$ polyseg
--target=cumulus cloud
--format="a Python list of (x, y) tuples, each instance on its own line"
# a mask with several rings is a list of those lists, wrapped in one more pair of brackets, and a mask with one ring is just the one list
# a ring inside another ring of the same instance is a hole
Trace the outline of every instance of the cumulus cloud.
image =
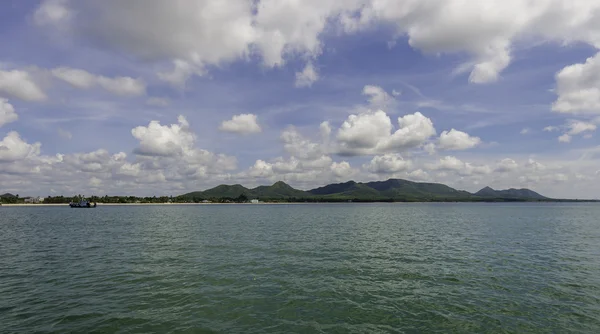
[(355, 172), (347, 161), (343, 161), (338, 163), (337, 162), (333, 162), (330, 168), (334, 176), (338, 178), (345, 179), (346, 179)]
[(433, 163), (429, 163), (425, 166), (430, 170), (446, 171), (450, 171), (454, 172), (459, 175), (466, 176), (477, 174), (482, 175), (486, 174), (490, 174), (492, 170), (489, 166), (485, 165), (475, 165), (470, 163), (464, 162), (457, 158), (453, 156), (446, 156)]
[(171, 156), (180, 155), (191, 149), (195, 141), (195, 136), (189, 127), (189, 124), (184, 116), (178, 116), (178, 124), (166, 125), (161, 125), (159, 121), (151, 121), (148, 126), (139, 126), (131, 130), (132, 135), (139, 141), (139, 146), (133, 151), (137, 154), (152, 156)]
[(233, 116), (231, 120), (227, 120), (222, 122), (219, 128), (222, 131), (226, 132), (230, 132), (244, 135), (251, 134), (260, 133), (262, 130), (260, 126), (257, 121), (257, 116), (254, 114), (242, 114)]
[(11, 131), (6, 135), (0, 143), (0, 162), (11, 162), (25, 159), (30, 157), (39, 155), (40, 151), (41, 143), (38, 142), (33, 144), (30, 144), (23, 140), (17, 132)]
[(176, 7), (159, 0), (148, 0), (143, 7), (137, 6), (135, 1), (107, 0), (100, 3), (92, 2), (47, 0), (42, 2), (35, 16), (37, 24), (70, 25), (70, 31), (79, 31), (82, 36), (114, 49), (127, 52), (144, 59), (178, 61), (170, 81), (182, 83), (191, 73), (202, 74), (205, 65), (216, 65), (248, 57), (255, 52), (261, 55), (263, 63), (268, 66), (280, 66), (285, 62), (286, 56), (295, 55), (314, 58), (321, 54), (324, 47), (322, 34), (330, 26), (349, 35), (382, 23), (395, 27), (394, 37), (408, 35), (409, 46), (427, 53), (468, 53), (472, 58), (456, 71), (470, 71), (469, 80), (474, 83), (494, 82), (512, 60), (512, 46), (515, 40), (530, 38), (544, 41), (583, 42), (599, 48), (600, 42), (596, 33), (597, 12), (600, 5), (593, 1), (584, 1), (573, 7), (568, 0), (466, 2), (461, 0), (433, 1), (410, 0), (398, 2), (370, 0), (345, 0), (297, 1), (263, 0), (254, 2), (242, 0), (215, 0), (207, 1), (179, 0)]
[(468, 134), (464, 132), (453, 129), (449, 131), (443, 131), (440, 136), (439, 140), (438, 147), (443, 150), (464, 150), (476, 147), (478, 145), (481, 143), (481, 139), (478, 137), (473, 137)]
[(520, 134), (525, 135), (530, 133), (531, 131), (531, 129), (529, 128), (523, 128), (520, 132)]
[(309, 87), (320, 78), (318, 74), (312, 63), (307, 63), (305, 67), (302, 72), (296, 72), (296, 78), (295, 87)]
[[(312, 141), (304, 136), (294, 127), (289, 127), (283, 131), (280, 138), (283, 142), (285, 151), (291, 155), (299, 158), (303, 160), (312, 160), (320, 158), (322, 155), (326, 154), (326, 147), (321, 143)], [(320, 129), (323, 136), (326, 132), (327, 136), (330, 130), (328, 123), (322, 123)]]
[(44, 101), (47, 97), (46, 95), (42, 90), (33, 80), (29, 73), (25, 71), (17, 70), (4, 71), (0, 69), (0, 93), (6, 94), (6, 95), (26, 101)]
[(559, 129), (558, 127), (554, 126), (548, 126), (544, 128), (543, 131), (548, 132), (558, 131)]
[(501, 172), (508, 172), (516, 170), (519, 166), (515, 160), (509, 158), (505, 158), (499, 162), (497, 167), (494, 171)]
[(13, 106), (9, 103), (7, 99), (1, 98), (0, 99), (0, 128), (4, 125), (18, 120), (18, 116), (15, 111)]
[(596, 12), (600, 8), (600, 4), (593, 2), (583, 2), (578, 6), (572, 6), (567, 0), (546, 0), (530, 2), (516, 0), (496, 2), (490, 1), (465, 2), (460, 0), (442, 1), (430, 1), (410, 0), (394, 3), (383, 1), (369, 1), (361, 10), (360, 15), (350, 14), (346, 19), (346, 29), (352, 31), (382, 22), (389, 22), (396, 25), (398, 36), (405, 32), (408, 36), (410, 46), (428, 53), (449, 53), (466, 51), (472, 55), (472, 60), (462, 66), (462, 70), (471, 70), (469, 81), (476, 83), (491, 82), (497, 80), (500, 72), (506, 68), (511, 60), (511, 45), (515, 39), (532, 36), (545, 40), (552, 40), (568, 42), (581, 41), (599, 47), (600, 41), (594, 32), (597, 28), (596, 16), (588, 14)]
[(596, 130), (597, 128), (596, 124), (589, 122), (582, 121), (576, 120), (570, 120), (567, 122), (568, 132), (566, 132), (570, 135), (576, 135), (581, 134), (587, 132), (592, 132)]
[(409, 114), (398, 118), (398, 128), (394, 133), (392, 123), (388, 115), (382, 109), (374, 112), (369, 111), (355, 115), (350, 115), (337, 131), (337, 137), (338, 153), (344, 155), (370, 155), (390, 153), (403, 151), (407, 149), (417, 147), (423, 144), (428, 139), (436, 134), (436, 131), (431, 120), (419, 112), (413, 114)]
[(363, 165), (364, 169), (372, 173), (379, 174), (391, 174), (409, 170), (412, 166), (412, 162), (409, 160), (405, 160), (402, 156), (395, 154), (385, 154), (385, 155), (373, 157), (369, 163)]
[[(585, 139), (591, 136), (590, 132), (594, 132), (597, 128), (597, 125), (593, 122), (589, 122), (578, 120), (571, 120), (566, 120), (566, 123), (562, 127), (565, 133), (558, 137), (558, 141), (562, 143), (567, 143), (571, 142), (573, 137), (579, 135), (583, 135)], [(554, 131), (559, 130), (559, 128), (553, 127), (546, 127), (551, 128), (547, 131)]]
[(567, 143), (571, 142), (572, 137), (568, 134), (564, 134), (558, 137), (558, 141), (562, 143)]
[(587, 59), (585, 63), (569, 65), (561, 70), (556, 76), (556, 92), (558, 96), (552, 107), (553, 110), (563, 113), (576, 113), (581, 112), (596, 113), (600, 113), (600, 52), (594, 56)]
[(68, 0), (47, 0), (42, 2), (40, 6), (36, 10), (34, 14), (34, 22), (39, 25), (42, 26), (50, 24), (55, 24), (70, 19), (71, 13), (67, 5)]
[(99, 86), (111, 93), (122, 96), (137, 96), (145, 94), (146, 86), (143, 80), (129, 77), (119, 77), (111, 78), (99, 75), (92, 74), (84, 70), (65, 67), (59, 67), (50, 71), (57, 78), (68, 83), (72, 86), (81, 89), (88, 89), (95, 86)]
[(366, 85), (363, 89), (363, 95), (367, 95), (369, 104), (373, 107), (378, 108), (382, 108), (387, 106), (394, 101), (394, 97), (388, 94), (382, 87), (373, 85)]

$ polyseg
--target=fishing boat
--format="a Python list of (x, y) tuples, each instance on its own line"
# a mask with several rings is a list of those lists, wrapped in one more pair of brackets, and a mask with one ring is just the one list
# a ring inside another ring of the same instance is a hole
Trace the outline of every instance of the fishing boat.
[(97, 204), (95, 201), (93, 204), (90, 202), (86, 200), (82, 200), (78, 202), (70, 202), (69, 205), (72, 208), (94, 208), (98, 205)]

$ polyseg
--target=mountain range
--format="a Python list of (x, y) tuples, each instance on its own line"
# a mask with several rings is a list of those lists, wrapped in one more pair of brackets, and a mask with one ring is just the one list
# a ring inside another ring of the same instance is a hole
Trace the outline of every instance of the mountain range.
[(330, 184), (306, 191), (295, 189), (284, 182), (279, 181), (270, 186), (259, 186), (255, 188), (247, 188), (239, 184), (229, 185), (222, 185), (203, 191), (193, 192), (177, 196), (181, 199), (193, 200), (238, 199), (257, 199), (265, 201), (396, 201), (546, 201), (551, 199), (528, 189), (519, 189), (495, 190), (487, 186), (474, 194), (463, 190), (457, 190), (446, 185), (438, 183), (415, 182), (401, 179), (389, 179), (385, 181), (363, 182), (350, 181), (343, 183)]

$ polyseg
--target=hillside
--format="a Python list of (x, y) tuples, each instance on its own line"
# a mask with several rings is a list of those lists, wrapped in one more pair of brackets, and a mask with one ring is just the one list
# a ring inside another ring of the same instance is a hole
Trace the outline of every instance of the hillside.
[(464, 198), (468, 198), (473, 195), (465, 191), (460, 191), (445, 185), (436, 183), (425, 183), (415, 182), (399, 179), (388, 179), (390, 180), (365, 183), (366, 185), (380, 192), (383, 196), (391, 198), (404, 198), (408, 199), (417, 198), (428, 198), (433, 199), (446, 198), (451, 199)]
[(536, 192), (529, 189), (524, 188), (520, 189), (511, 188), (506, 190), (495, 190), (490, 187), (486, 187), (473, 194), (476, 196), (487, 198), (500, 198), (523, 199), (532, 199), (541, 200), (548, 199), (547, 197), (543, 196)]
[(177, 197), (180, 199), (196, 201), (203, 200), (231, 200), (244, 201), (255, 198), (260, 200), (309, 201), (346, 201), (350, 200), (363, 201), (502, 201), (551, 200), (529, 189), (495, 190), (489, 187), (484, 188), (474, 194), (461, 190), (457, 190), (446, 185), (437, 183), (416, 182), (400, 179), (389, 179), (385, 181), (376, 181), (364, 183), (352, 181), (341, 183), (330, 184), (306, 191), (295, 189), (284, 182), (279, 181), (270, 186), (260, 186), (250, 189), (239, 184), (231, 185), (222, 185), (203, 191), (192, 192)]
[(332, 184), (307, 191), (314, 196), (321, 196), (327, 198), (354, 199), (352, 198), (369, 199), (378, 199), (383, 197), (381, 193), (361, 183), (357, 183), (353, 181), (351, 181), (344, 183)]
[(258, 198), (302, 198), (310, 196), (307, 192), (295, 189), (290, 186), (284, 182), (279, 181), (270, 186), (260, 186), (250, 190), (250, 196)]
[(253, 198), (268, 199), (280, 199), (303, 198), (307, 197), (310, 195), (303, 191), (295, 189), (281, 181), (279, 181), (270, 186), (259, 186), (253, 189), (249, 189), (238, 184), (232, 185), (222, 185), (203, 191), (198, 191), (185, 194), (179, 197), (194, 199), (218, 199), (223, 198), (236, 199), (243, 195), (244, 196), (249, 199)]
[(16, 196), (10, 193), (7, 193), (0, 195), (0, 198), (15, 198)]

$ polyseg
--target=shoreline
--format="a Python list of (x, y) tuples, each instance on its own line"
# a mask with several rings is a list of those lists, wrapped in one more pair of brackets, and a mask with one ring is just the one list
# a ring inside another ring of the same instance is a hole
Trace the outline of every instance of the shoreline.
[[(471, 203), (506, 204), (544, 204), (567, 203), (598, 203), (598, 200), (579, 200), (577, 201), (519, 201), (515, 202), (495, 201), (450, 201), (442, 202), (444, 201), (435, 202), (429, 201), (399, 202), (391, 202), (383, 201), (379, 202), (375, 201), (371, 202), (362, 202), (358, 201), (354, 202), (333, 201), (331, 202), (271, 202), (249, 203), (164, 203), (101, 203), (97, 202), (97, 206), (182, 206), (196, 206), (219, 205), (297, 205), (320, 204), (373, 204), (377, 203), (398, 204), (435, 204), (433, 203), (444, 204)], [(2, 203), (0, 207), (69, 207), (69, 204), (65, 203), (49, 203), (45, 204), (39, 203), (28, 203), (8, 204)]]

